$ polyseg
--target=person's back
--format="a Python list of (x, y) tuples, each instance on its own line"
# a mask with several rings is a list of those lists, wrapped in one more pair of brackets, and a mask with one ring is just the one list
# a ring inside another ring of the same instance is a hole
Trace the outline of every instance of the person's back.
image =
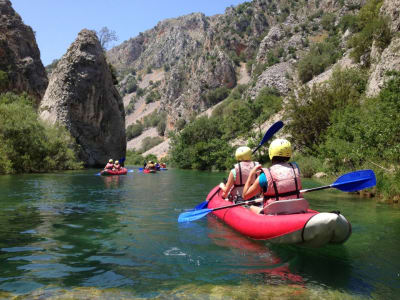
[(121, 164), (120, 166), (119, 161), (115, 161), (114, 167), (114, 171), (115, 170), (119, 171), (121, 168)]
[[(240, 199), (242, 194), (243, 188), (249, 176), (251, 169), (260, 163), (251, 161), (252, 158), (252, 153), (250, 147), (239, 147), (235, 153), (235, 157), (238, 162), (230, 172), (229, 175), (228, 180), (226, 184), (221, 183), (220, 186), (223, 192), (223, 197), (228, 198), (232, 200)], [(251, 180), (255, 180), (254, 175)]]
[(106, 165), (104, 169), (107, 170), (112, 170), (114, 166), (113, 161), (112, 159), (109, 159), (109, 161)]
[[(261, 166), (257, 166), (251, 170), (250, 175), (251, 177), (261, 170), (259, 177), (253, 183), (247, 181), (243, 190), (243, 199), (249, 199), (257, 195), (262, 194), (264, 198), (264, 207), (269, 204), (275, 201), (297, 199), (301, 197), (300, 191), (302, 187), (301, 183), (300, 174), (297, 164), (293, 163), (288, 163), (292, 154), (291, 146), (290, 142), (284, 139), (277, 139), (272, 142), (269, 148), (269, 155), (273, 165), (269, 168), (262, 168)], [(256, 207), (251, 207), (252, 211), (259, 213), (262, 213), (263, 209)]]

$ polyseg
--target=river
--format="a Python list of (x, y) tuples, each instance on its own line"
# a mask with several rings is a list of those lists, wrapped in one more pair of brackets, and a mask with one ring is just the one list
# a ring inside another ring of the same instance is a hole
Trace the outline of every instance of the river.
[[(221, 181), (226, 174), (172, 169), (154, 174), (142, 174), (134, 167), (134, 172), (120, 177), (96, 177), (97, 170), (74, 171), (51, 174), (37, 174), (0, 176), (0, 298), (5, 299), (19, 295), (23, 299), (39, 298), (110, 299), (145, 298), (168, 299), (357, 299), (400, 299), (400, 208), (334, 190), (319, 191), (307, 194), (311, 208), (321, 211), (339, 210), (352, 224), (353, 234), (345, 244), (314, 249), (277, 245), (249, 239), (237, 233), (210, 215), (193, 223), (178, 224), (177, 217), (182, 212), (205, 200), (209, 190)], [(303, 180), (304, 188), (319, 186), (315, 181)]]

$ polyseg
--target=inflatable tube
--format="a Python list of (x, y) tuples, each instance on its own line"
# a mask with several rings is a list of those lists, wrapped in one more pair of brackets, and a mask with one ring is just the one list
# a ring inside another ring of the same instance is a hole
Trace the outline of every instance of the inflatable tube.
[(149, 173), (156, 173), (156, 170), (150, 169), (144, 169), (143, 172), (144, 173), (148, 174)]
[[(244, 235), (253, 239), (270, 241), (270, 242), (282, 244), (296, 244), (311, 247), (320, 247), (330, 243), (343, 243), (351, 236), (351, 224), (339, 213), (320, 213), (314, 210), (308, 209), (308, 202), (306, 208), (304, 204), (305, 199), (299, 199), (301, 203), (298, 208), (303, 207), (299, 213), (284, 214), (280, 214), (279, 210), (285, 212), (288, 205), (282, 201), (274, 202), (270, 209), (266, 209), (267, 214), (256, 214), (243, 206), (239, 206), (231, 208), (214, 211), (211, 213), (237, 231)], [(228, 205), (233, 204), (232, 202), (224, 200), (217, 185), (207, 196), (208, 204), (207, 208), (211, 209)], [(269, 211), (275, 214), (268, 214)]]
[(100, 172), (100, 175), (104, 176), (119, 175), (126, 175), (127, 173), (127, 169), (125, 168), (120, 168), (122, 169), (118, 171), (108, 170), (104, 170)]

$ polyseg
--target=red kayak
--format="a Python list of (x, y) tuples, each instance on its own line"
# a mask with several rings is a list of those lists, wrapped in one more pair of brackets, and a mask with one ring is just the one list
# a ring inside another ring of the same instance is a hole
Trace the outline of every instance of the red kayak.
[[(301, 244), (313, 247), (319, 247), (329, 243), (342, 243), (348, 239), (351, 234), (351, 224), (339, 213), (320, 213), (308, 208), (308, 202), (304, 199), (296, 199), (292, 200), (287, 200), (277, 201), (269, 205), (265, 209), (265, 214), (257, 214), (251, 211), (246, 206), (238, 206), (230, 208), (213, 211), (212, 213), (232, 228), (244, 235), (257, 240), (267, 240), (275, 243), (290, 244)], [(207, 196), (208, 204), (207, 208), (210, 209), (221, 207), (233, 204), (233, 202), (227, 201), (222, 198), (220, 189), (217, 185)]]
[(104, 170), (100, 172), (100, 175), (106, 176), (115, 175), (126, 175), (127, 173), (127, 169), (125, 168), (121, 168), (121, 169), (117, 171), (118, 170)]

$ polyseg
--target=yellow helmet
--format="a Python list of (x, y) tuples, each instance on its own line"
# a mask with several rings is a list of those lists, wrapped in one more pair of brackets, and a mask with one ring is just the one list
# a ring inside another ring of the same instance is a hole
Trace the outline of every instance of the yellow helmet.
[(115, 164), (119, 164), (119, 161), (117, 160), (116, 159)]
[(241, 146), (243, 147), (240, 147), (236, 150), (235, 155), (236, 160), (240, 161), (244, 161), (251, 160), (252, 152), (250, 148), (246, 146)]
[(113, 160), (111, 159), (109, 159), (109, 163), (113, 163)]
[(290, 158), (292, 154), (292, 151), (291, 144), (288, 140), (284, 139), (276, 139), (270, 144), (269, 151), (269, 156), (272, 161), (273, 157), (277, 156), (282, 157), (286, 157)]

